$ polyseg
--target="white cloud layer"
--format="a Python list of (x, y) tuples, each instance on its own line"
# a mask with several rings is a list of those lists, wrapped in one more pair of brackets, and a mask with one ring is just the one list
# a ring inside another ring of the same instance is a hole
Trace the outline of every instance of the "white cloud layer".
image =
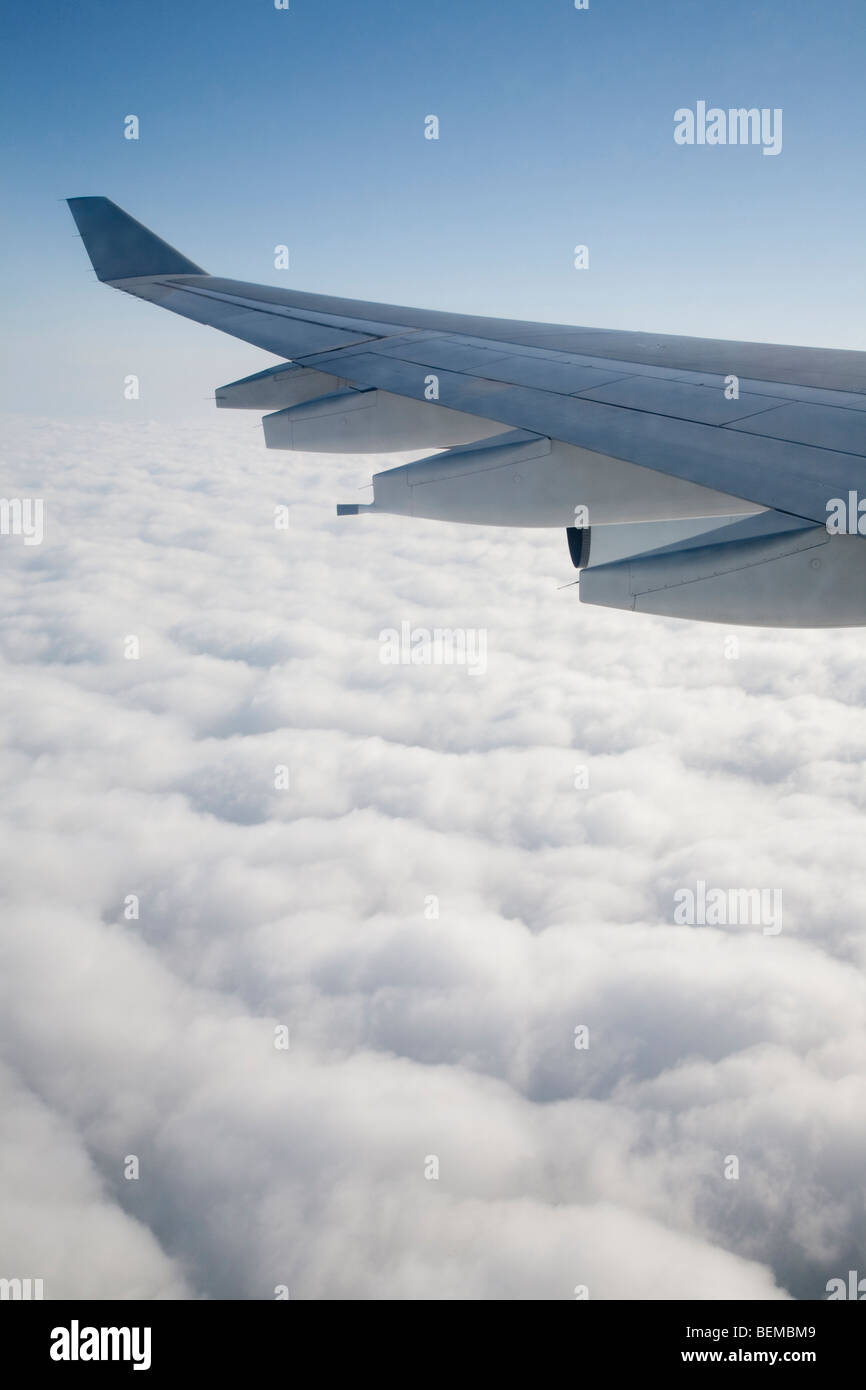
[[(592, 1298), (821, 1298), (828, 1278), (866, 1267), (866, 885), (861, 841), (866, 779), (866, 669), (862, 634), (739, 631), (740, 657), (725, 656), (726, 630), (580, 607), (562, 536), (332, 515), (376, 469), (376, 460), (265, 452), (253, 414), (192, 428), (7, 420), (4, 495), (45, 498), (43, 546), (0, 537), (4, 577), (2, 881), (8, 903), (0, 928), (0, 1093), (0, 1277), (43, 1277), (47, 1297), (269, 1298), (284, 1283), (294, 1298), (568, 1299), (584, 1284)], [(674, 891), (697, 884), (782, 890), (783, 928), (675, 926)], [(379, 633), (402, 625), (484, 630), (488, 669), (381, 664)], [(272, 525), (278, 503), (292, 508), (288, 532)], [(139, 1180), (123, 1178), (127, 1155), (139, 1157)], [(278, 1025), (290, 1028), (289, 1051), (273, 1046)], [(140, 659), (123, 658), (128, 635), (140, 639)], [(289, 767), (289, 790), (275, 788), (276, 766)], [(134, 893), (140, 918), (123, 916)]]

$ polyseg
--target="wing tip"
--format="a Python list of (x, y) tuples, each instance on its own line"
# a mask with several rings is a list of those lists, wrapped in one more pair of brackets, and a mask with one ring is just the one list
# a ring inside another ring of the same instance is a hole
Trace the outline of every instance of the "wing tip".
[(206, 271), (183, 255), (102, 194), (66, 198), (68, 205), (98, 278), (105, 283), (133, 278), (164, 275), (206, 275)]

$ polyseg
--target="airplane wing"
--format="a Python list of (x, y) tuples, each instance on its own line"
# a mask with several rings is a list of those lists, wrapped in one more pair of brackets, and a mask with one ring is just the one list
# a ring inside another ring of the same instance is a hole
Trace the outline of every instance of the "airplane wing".
[[(445, 449), (443, 453), (376, 474), (372, 504), (339, 507), (341, 514), (371, 511), (484, 524), (565, 527), (574, 564), (580, 566), (583, 601), (718, 621), (807, 626), (866, 623), (866, 587), (849, 578), (860, 567), (859, 497), (866, 498), (866, 352), (724, 341), (486, 318), (316, 295), (211, 276), (103, 197), (69, 199), (69, 205), (99, 280), (285, 358), (284, 364), (217, 389), (218, 406), (263, 410), (267, 447), (353, 453)], [(591, 563), (589, 536), (642, 528), (638, 552), (620, 554), (594, 541)], [(835, 502), (855, 509), (837, 538), (827, 529), (828, 511)]]

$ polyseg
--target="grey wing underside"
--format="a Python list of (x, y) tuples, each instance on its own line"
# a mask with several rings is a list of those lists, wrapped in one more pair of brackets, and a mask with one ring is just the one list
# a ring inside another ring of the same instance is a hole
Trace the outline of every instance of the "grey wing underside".
[[(764, 508), (816, 523), (826, 521), (828, 498), (855, 489), (866, 496), (866, 353), (679, 337), (477, 317), (310, 294), (210, 276), (104, 198), (70, 199), (70, 206), (99, 278), (119, 289), (287, 359), (297, 371), (339, 382), (345, 392), (376, 392), (426, 405), (431, 375), (436, 380), (436, 408), (482, 422), (476, 437), (515, 430), (505, 444), (538, 437), (629, 464)], [(272, 368), (237, 385), (240, 404), (246, 384), (274, 380)], [(734, 376), (738, 381), (737, 399), (727, 399), (725, 385)]]

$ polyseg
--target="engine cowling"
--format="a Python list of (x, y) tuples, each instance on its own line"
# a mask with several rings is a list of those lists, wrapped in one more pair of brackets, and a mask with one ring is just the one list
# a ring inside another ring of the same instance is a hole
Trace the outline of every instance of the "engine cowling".
[(602, 525), (616, 521), (647, 521), (753, 512), (759, 508), (691, 482), (526, 431), (514, 430), (373, 475), (374, 503), (341, 508), (341, 512), (370, 511), (469, 524), (533, 527), (572, 527), (580, 512), (579, 525)]
[(772, 533), (744, 535), (751, 525), (739, 522), (692, 541), (582, 570), (579, 596), (584, 603), (673, 617), (730, 624), (775, 627), (829, 627), (866, 625), (866, 539), (856, 535), (830, 535), (825, 527), (770, 513), (766, 524)]
[(264, 416), (263, 424), (267, 448), (334, 453), (383, 453), (433, 447), (443, 448), (484, 439), (501, 431), (501, 424), (413, 398), (396, 395), (377, 389), (351, 389), (337, 392)]
[(301, 404), (318, 397), (348, 388), (352, 384), (342, 378), (291, 363), (285, 363), (217, 388), (215, 394), (217, 407), (224, 409), (243, 409), (276, 410)]

